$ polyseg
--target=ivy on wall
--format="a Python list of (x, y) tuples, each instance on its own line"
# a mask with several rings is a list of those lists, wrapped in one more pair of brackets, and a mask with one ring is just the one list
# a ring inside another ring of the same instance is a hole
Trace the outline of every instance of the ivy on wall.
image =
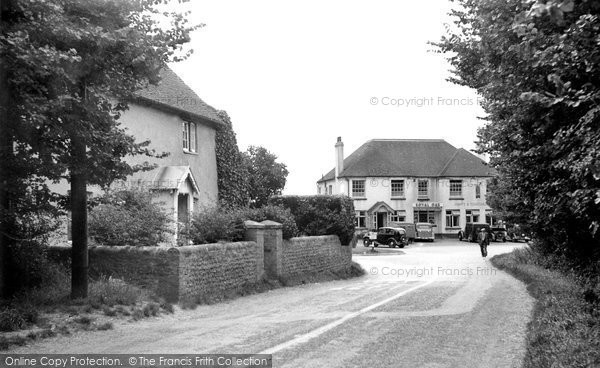
[(247, 206), (249, 201), (248, 175), (248, 171), (244, 164), (242, 156), (238, 148), (236, 136), (233, 130), (231, 120), (226, 111), (221, 110), (216, 112), (224, 123), (224, 127), (217, 131), (216, 136), (216, 155), (218, 180), (219, 200), (221, 204), (226, 207), (232, 207)]

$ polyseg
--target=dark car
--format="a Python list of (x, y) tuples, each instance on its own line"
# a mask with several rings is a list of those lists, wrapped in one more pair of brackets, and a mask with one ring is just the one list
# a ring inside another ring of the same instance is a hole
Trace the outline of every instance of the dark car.
[(490, 225), (485, 223), (467, 223), (464, 230), (459, 231), (458, 238), (460, 241), (465, 240), (471, 242), (477, 242), (478, 235), (482, 228), (485, 228), (488, 233), (490, 233)]
[(403, 228), (406, 232), (407, 239), (409, 244), (414, 242), (416, 237), (416, 226), (414, 223), (402, 222), (394, 222), (392, 227)]
[(490, 232), (491, 230), (491, 239), (498, 242), (503, 241), (501, 242), (506, 242), (508, 236), (506, 228), (503, 226), (493, 226), (495, 227), (491, 227)]
[(376, 247), (381, 244), (385, 244), (392, 248), (397, 247), (403, 248), (408, 242), (406, 235), (406, 231), (402, 228), (390, 227), (380, 227), (377, 231), (375, 240), (371, 239), (367, 233), (363, 240), (366, 247), (368, 240), (369, 244), (373, 243), (374, 247)]

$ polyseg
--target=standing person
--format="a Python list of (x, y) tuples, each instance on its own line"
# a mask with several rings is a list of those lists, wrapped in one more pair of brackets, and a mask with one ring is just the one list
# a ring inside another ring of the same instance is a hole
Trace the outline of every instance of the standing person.
[(481, 253), (483, 258), (487, 258), (487, 246), (489, 245), (490, 241), (490, 236), (487, 232), (486, 228), (482, 228), (479, 234), (478, 235), (478, 240), (480, 247)]

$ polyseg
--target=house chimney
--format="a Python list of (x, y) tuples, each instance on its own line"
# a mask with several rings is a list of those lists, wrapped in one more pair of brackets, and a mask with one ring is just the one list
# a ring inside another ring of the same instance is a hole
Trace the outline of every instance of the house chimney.
[(339, 175), (344, 169), (344, 162), (343, 143), (340, 136), (339, 138), (338, 136), (335, 146), (335, 153), (336, 161), (335, 170), (335, 174), (336, 180)]

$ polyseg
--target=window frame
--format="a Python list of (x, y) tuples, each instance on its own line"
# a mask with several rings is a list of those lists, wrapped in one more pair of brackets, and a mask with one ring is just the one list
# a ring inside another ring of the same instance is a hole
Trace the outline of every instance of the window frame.
[[(366, 180), (364, 179), (355, 179), (351, 180), (351, 196), (354, 198), (365, 198), (366, 196)], [(356, 191), (355, 184), (360, 184), (358, 183), (362, 183), (362, 191)]]
[[(476, 209), (467, 209), (466, 211), (465, 209), (466, 217), (466, 222), (469, 223), (479, 223), (480, 213), (480, 211)], [(471, 221), (468, 220), (470, 219)]]
[[(418, 179), (417, 182), (417, 197), (420, 198), (429, 198), (429, 179)], [(421, 184), (424, 183), (426, 189), (425, 194), (422, 194), (421, 188)]]
[[(367, 215), (366, 211), (357, 211), (359, 210), (355, 211), (355, 227), (360, 228), (366, 228), (367, 226)], [(362, 222), (362, 227), (361, 225)]]
[(449, 197), (452, 198), (462, 198), (463, 192), (463, 180), (461, 179), (453, 179), (449, 180)]
[(197, 153), (198, 149), (197, 136), (197, 125), (195, 122), (183, 121), (182, 124), (182, 141), (183, 151), (187, 153)]
[[(392, 179), (390, 182), (390, 194), (391, 198), (404, 198), (405, 196), (405, 180), (403, 179)], [(401, 190), (397, 191), (394, 190), (394, 185), (396, 184), (400, 184)]]
[(446, 228), (460, 228), (460, 210), (458, 209), (451, 209), (445, 211), (446, 223)]

